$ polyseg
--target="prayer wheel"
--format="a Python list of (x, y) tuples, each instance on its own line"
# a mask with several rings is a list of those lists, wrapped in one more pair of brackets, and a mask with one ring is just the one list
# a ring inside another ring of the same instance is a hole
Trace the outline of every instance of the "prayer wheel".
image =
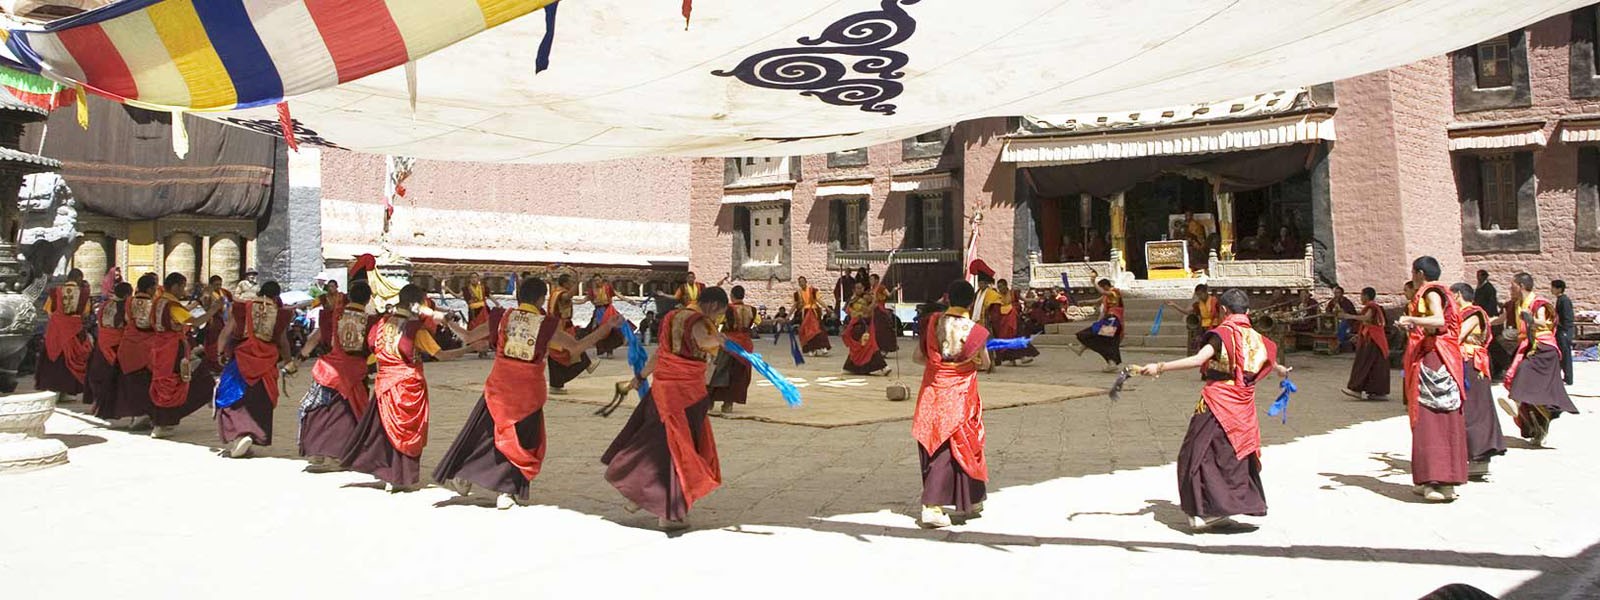
[(224, 286), (231, 286), (240, 279), (242, 268), (242, 256), (240, 239), (236, 236), (231, 234), (224, 234), (213, 237), (209, 253), (210, 274), (221, 276)]
[(72, 257), (73, 267), (81, 270), (90, 286), (91, 293), (105, 293), (101, 288), (101, 282), (109, 268), (110, 258), (110, 251), (108, 247), (108, 239), (103, 233), (95, 232), (87, 232), (78, 238)]
[(195, 236), (187, 232), (174, 232), (168, 236), (165, 246), (164, 264), (166, 273), (181, 273), (186, 276), (191, 284), (197, 280), (198, 256)]

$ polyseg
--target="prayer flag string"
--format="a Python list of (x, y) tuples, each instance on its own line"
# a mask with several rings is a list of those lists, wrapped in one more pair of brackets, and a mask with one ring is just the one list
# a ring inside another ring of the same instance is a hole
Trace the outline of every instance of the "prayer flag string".
[(799, 390), (786, 378), (779, 373), (758, 354), (746, 350), (732, 340), (724, 340), (723, 349), (749, 363), (753, 370), (760, 374), (776, 387), (788, 405), (792, 407), (799, 407), (802, 403)]
[(1283, 424), (1287, 424), (1287, 411), (1291, 394), (1297, 392), (1298, 388), (1291, 380), (1286, 377), (1280, 383), (1281, 392), (1268, 410), (1268, 416), (1281, 416)]

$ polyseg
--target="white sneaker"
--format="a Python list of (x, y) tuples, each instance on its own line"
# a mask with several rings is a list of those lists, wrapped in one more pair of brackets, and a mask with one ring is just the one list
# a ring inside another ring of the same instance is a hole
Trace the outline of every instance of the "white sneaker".
[(1359, 392), (1346, 388), (1341, 390), (1344, 395), (1357, 400), (1367, 400), (1367, 394), (1364, 392)]
[(948, 527), (952, 524), (950, 519), (941, 506), (937, 506), (923, 505), (918, 524), (924, 528), (939, 528)]
[(151, 427), (151, 419), (147, 416), (134, 417), (130, 423), (129, 430), (136, 430)]
[(632, 514), (638, 512), (641, 508), (640, 506), (630, 500), (625, 502), (623, 509), (626, 513)]
[(149, 434), (152, 439), (164, 439), (169, 438), (172, 434), (174, 429), (173, 427), (159, 426), (154, 426)]
[(248, 454), (252, 445), (252, 439), (248, 436), (242, 436), (234, 441), (229, 447), (227, 455), (231, 458), (242, 458)]
[(590, 360), (587, 367), (585, 369), (585, 373), (593, 373), (597, 369), (599, 365), (597, 360)]
[(1221, 527), (1232, 525), (1236, 523), (1231, 517), (1215, 517), (1207, 518), (1195, 516), (1190, 519), (1191, 529), (1196, 532), (1200, 532), (1209, 531)]
[(1446, 486), (1442, 486), (1438, 489), (1446, 501), (1452, 501), (1458, 498), (1454, 485), (1448, 485)]
[(497, 497), (496, 504), (496, 508), (499, 510), (508, 510), (517, 504), (512, 495), (503, 493)]
[(669, 520), (665, 518), (658, 518), (658, 527), (663, 531), (671, 532), (672, 531), (681, 531), (689, 529), (690, 526), (687, 520)]
[(562, 387), (551, 387), (549, 390), (549, 394), (556, 395), (567, 395), (568, 391)]
[(1433, 502), (1443, 502), (1449, 499), (1448, 498), (1439, 486), (1428, 486), (1423, 496), (1426, 501)]

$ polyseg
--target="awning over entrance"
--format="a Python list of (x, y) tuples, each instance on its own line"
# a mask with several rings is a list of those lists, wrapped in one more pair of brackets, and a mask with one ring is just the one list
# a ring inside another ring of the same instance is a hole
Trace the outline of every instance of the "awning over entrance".
[(1043, 138), (1019, 138), (1008, 140), (1002, 153), (1002, 161), (1028, 167), (1066, 165), (1122, 159), (1203, 154), (1249, 150), (1336, 139), (1331, 112), (1319, 112), (1248, 121), (1123, 133)]
[(782, 201), (784, 202), (791, 201), (793, 196), (793, 188), (787, 186), (779, 188), (768, 187), (745, 189), (725, 189), (721, 204), (747, 204)]
[(1560, 141), (1566, 143), (1591, 143), (1600, 142), (1600, 115), (1567, 116), (1561, 121)]
[(890, 191), (902, 193), (940, 191), (952, 188), (953, 180), (951, 172), (924, 172), (922, 173), (894, 174), (891, 183)]
[(1547, 142), (1543, 132), (1545, 124), (1543, 120), (1536, 119), (1523, 121), (1462, 124), (1451, 125), (1448, 129), (1450, 151), (1515, 149), (1544, 146)]
[(1095, 197), (1108, 197), (1165, 173), (1181, 173), (1215, 179), (1220, 184), (1222, 192), (1248, 191), (1268, 186), (1305, 171), (1321, 150), (1322, 144), (1298, 144), (1258, 150), (1191, 155), (1163, 156), (1100, 162), (1029, 168), (1023, 170), (1025, 178), (1038, 198), (1071, 198), (1085, 193)]

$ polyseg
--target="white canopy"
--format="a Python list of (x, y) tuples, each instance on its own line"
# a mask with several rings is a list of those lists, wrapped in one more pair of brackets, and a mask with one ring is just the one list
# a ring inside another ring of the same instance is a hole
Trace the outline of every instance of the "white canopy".
[[(676, 6), (633, 0), (569, 0), (560, 4), (549, 70), (534, 74), (535, 57), (546, 19), (535, 12), (417, 60), (416, 109), (411, 110), (403, 67), (288, 100), (305, 137), (360, 151), (441, 159), (501, 162), (565, 162), (647, 155), (790, 155), (847, 149), (892, 141), (974, 117), (1124, 110), (1129, 107), (1177, 105), (1331, 81), (1443, 54), (1592, 2), (1588, 0), (990, 0), (979, 2), (915, 0), (699, 0), (687, 29)], [(268, 106), (220, 116), (248, 119), (256, 129), (276, 131), (277, 113)]]

